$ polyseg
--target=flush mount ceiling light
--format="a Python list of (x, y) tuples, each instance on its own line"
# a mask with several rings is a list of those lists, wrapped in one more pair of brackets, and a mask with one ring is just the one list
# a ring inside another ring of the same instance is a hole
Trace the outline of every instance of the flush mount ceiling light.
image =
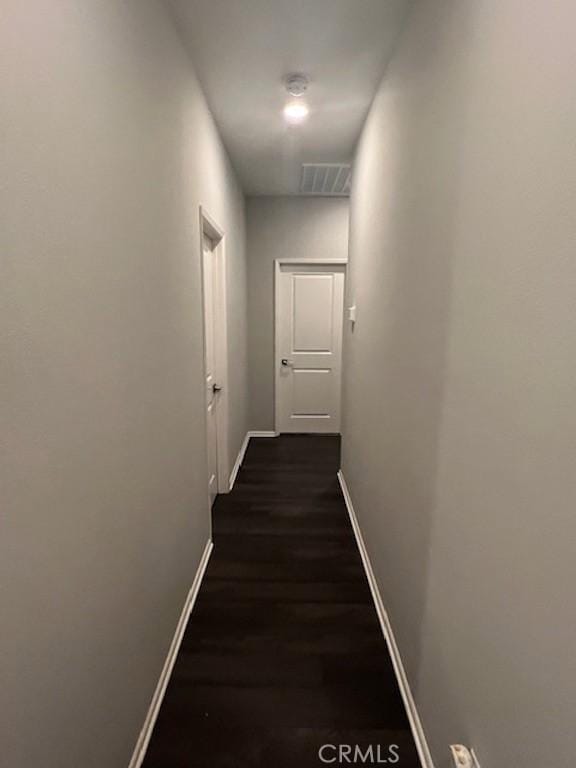
[(295, 100), (286, 104), (283, 111), (284, 116), (287, 122), (291, 124), (299, 124), (306, 120), (309, 114), (309, 109), (305, 102), (300, 100)]
[(299, 124), (306, 120), (309, 114), (309, 109), (304, 99), (302, 98), (308, 87), (308, 79), (303, 74), (294, 74), (288, 76), (285, 80), (285, 88), (292, 98), (285, 106), (283, 112), (285, 120), (290, 124)]

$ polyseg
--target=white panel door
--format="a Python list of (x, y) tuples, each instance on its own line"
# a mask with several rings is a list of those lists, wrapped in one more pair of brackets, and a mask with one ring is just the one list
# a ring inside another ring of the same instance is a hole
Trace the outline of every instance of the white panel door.
[(344, 279), (345, 267), (334, 265), (298, 265), (282, 264), (277, 273), (276, 339), (276, 427), (279, 432), (336, 433), (340, 431), (340, 412)]
[(218, 465), (217, 426), (219, 393), (216, 372), (216, 361), (215, 296), (216, 274), (215, 254), (210, 240), (205, 238), (203, 244), (203, 280), (204, 302), (205, 356), (205, 389), (207, 420), (208, 485), (211, 506), (218, 492)]

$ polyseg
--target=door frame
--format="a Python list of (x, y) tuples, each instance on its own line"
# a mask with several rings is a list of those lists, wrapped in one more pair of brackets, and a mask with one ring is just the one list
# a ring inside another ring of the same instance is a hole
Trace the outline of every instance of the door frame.
[[(229, 410), (227, 336), (227, 293), (226, 244), (225, 232), (208, 213), (203, 205), (199, 205), (199, 232), (202, 308), (203, 381), (206, 377), (206, 348), (205, 309), (203, 252), (205, 236), (214, 244), (213, 250), (216, 279), (216, 293), (214, 303), (215, 360), (218, 378), (222, 389), (219, 395), (220, 399), (217, 409), (217, 493), (229, 493), (229, 483), (228, 434)], [(205, 430), (205, 445), (207, 448), (207, 430), (205, 406), (203, 412)]]
[(348, 259), (342, 258), (279, 258), (274, 260), (274, 306), (273, 310), (274, 332), (274, 352), (273, 356), (274, 386), (274, 427), (276, 435), (280, 434), (279, 430), (280, 422), (280, 407), (278, 394), (279, 390), (279, 377), (280, 373), (277, 363), (280, 345), (278, 315), (281, 267), (286, 265), (291, 266), (344, 266), (344, 301), (346, 296), (346, 283)]

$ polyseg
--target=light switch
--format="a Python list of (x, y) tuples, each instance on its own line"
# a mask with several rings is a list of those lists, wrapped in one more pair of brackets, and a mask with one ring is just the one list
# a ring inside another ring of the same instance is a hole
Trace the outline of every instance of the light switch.
[(450, 746), (454, 762), (455, 768), (479, 768), (479, 766), (474, 753), (468, 750), (468, 748), (460, 744)]

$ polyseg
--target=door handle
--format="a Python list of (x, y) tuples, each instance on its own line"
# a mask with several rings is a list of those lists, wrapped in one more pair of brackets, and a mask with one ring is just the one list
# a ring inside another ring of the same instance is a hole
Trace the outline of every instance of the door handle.
[(293, 361), (285, 358), (284, 357), (281, 361), (282, 366), (286, 367), (291, 366), (293, 365)]
[(214, 385), (213, 383), (212, 389), (213, 393), (217, 393), (221, 391), (223, 387), (215, 383)]

